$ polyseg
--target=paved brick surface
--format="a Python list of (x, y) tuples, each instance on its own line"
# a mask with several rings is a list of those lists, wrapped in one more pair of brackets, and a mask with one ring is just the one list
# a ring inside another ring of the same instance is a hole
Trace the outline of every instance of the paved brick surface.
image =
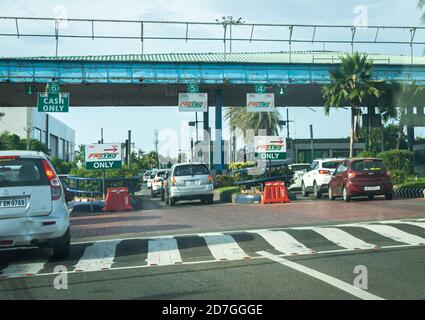
[(425, 199), (410, 199), (389, 201), (378, 199), (372, 201), (366, 200), (355, 200), (349, 203), (338, 200), (332, 202), (328, 200), (311, 200), (295, 201), (290, 203), (265, 205), (257, 204), (246, 204), (242, 205), (230, 204), (219, 204), (207, 205), (196, 202), (186, 202), (178, 203), (176, 207), (168, 207), (158, 200), (143, 196), (142, 210), (127, 212), (99, 213), (73, 213), (71, 219), (71, 230), (73, 241), (116, 238), (139, 237), (157, 235), (192, 233), (218, 231), (228, 231), (258, 228), (268, 228), (310, 224), (315, 224), (348, 221), (382, 220), (404, 218), (425, 217)]

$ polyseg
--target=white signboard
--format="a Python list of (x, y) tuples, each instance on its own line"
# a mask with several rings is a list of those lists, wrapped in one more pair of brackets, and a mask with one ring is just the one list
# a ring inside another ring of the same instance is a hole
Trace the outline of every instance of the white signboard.
[(274, 93), (247, 93), (247, 111), (250, 112), (268, 112), (273, 111), (275, 105), (274, 100)]
[(263, 160), (271, 160), (286, 159), (286, 141), (284, 137), (280, 136), (255, 136), (255, 155), (258, 159)]
[(121, 144), (91, 144), (85, 146), (85, 161), (86, 169), (114, 169), (122, 167), (122, 153)]
[(180, 113), (181, 112), (206, 112), (208, 108), (208, 94), (206, 93), (179, 93), (179, 97), (178, 104)]

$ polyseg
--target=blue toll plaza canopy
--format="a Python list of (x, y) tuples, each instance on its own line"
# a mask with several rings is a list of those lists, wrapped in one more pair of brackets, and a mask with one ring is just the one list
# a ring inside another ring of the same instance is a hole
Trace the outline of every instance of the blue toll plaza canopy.
[[(45, 84), (53, 79), (57, 80), (61, 83), (62, 91), (71, 93), (71, 106), (176, 106), (178, 93), (185, 92), (187, 83), (199, 83), (200, 91), (209, 93), (209, 105), (215, 105), (215, 89), (221, 89), (222, 105), (242, 106), (246, 105), (246, 93), (254, 91), (254, 84), (266, 84), (268, 92), (276, 92), (276, 106), (322, 106), (323, 102), (320, 90), (322, 85), (329, 82), (329, 70), (339, 63), (342, 52), (324, 51), (307, 51), (303, 52), (228, 53), (168, 54), (44, 57), (0, 58), (0, 106), (29, 106), (35, 104), (34, 92), (45, 91)], [(377, 81), (393, 81), (410, 82), (415, 81), (419, 84), (425, 84), (425, 57), (417, 57), (373, 54), (368, 57), (374, 62), (373, 71), (373, 79)], [(27, 85), (34, 85), (33, 96), (24, 90)], [(280, 95), (282, 87), (286, 87), (286, 94)]]

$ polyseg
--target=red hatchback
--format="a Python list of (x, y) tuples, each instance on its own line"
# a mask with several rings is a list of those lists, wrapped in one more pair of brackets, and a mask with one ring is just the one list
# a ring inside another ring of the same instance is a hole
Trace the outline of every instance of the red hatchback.
[(329, 185), (329, 199), (334, 201), (336, 196), (342, 196), (345, 202), (349, 202), (351, 197), (360, 196), (366, 196), (370, 199), (373, 199), (375, 195), (384, 195), (387, 200), (391, 200), (393, 196), (393, 184), (392, 184), (389, 172), (387, 172), (381, 159), (373, 158), (353, 158), (342, 162), (335, 171)]

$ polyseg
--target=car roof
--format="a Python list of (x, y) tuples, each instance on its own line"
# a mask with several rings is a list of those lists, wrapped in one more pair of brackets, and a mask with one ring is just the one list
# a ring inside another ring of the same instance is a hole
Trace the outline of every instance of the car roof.
[(348, 159), (346, 158), (323, 158), (319, 159), (315, 159), (315, 161), (329, 162), (332, 161), (343, 161)]
[(382, 159), (374, 157), (358, 157), (356, 158), (352, 158), (348, 160), (351, 162), (365, 160), (373, 160), (382, 161)]
[(186, 165), (207, 165), (206, 163), (198, 162), (189, 162), (187, 163), (178, 163), (173, 165), (173, 167), (181, 166)]
[(2, 150), (4, 151), (0, 151), (0, 156), (18, 156), (24, 158), (33, 158), (48, 159), (49, 157), (43, 152), (39, 151), (19, 150)]

